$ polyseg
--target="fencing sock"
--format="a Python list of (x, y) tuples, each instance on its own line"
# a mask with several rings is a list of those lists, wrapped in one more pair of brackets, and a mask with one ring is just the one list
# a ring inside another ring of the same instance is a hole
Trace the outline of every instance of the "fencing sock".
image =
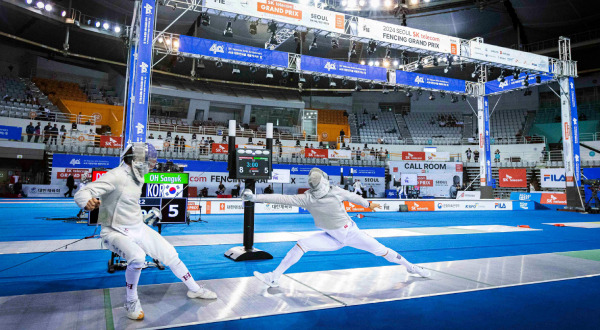
[(125, 272), (126, 282), (126, 293), (128, 302), (134, 301), (138, 299), (137, 288), (142, 268), (138, 265), (128, 265)]
[(173, 263), (174, 265), (169, 266), (171, 270), (187, 287), (191, 291), (196, 292), (201, 288), (194, 280), (189, 271), (185, 265), (181, 260), (178, 259)]
[(411, 270), (412, 264), (396, 252), (388, 248), (388, 252), (383, 257), (390, 262), (402, 265)]
[(304, 253), (298, 245), (294, 245), (294, 246), (286, 255), (282, 261), (279, 265), (273, 272), (274, 280), (278, 280), (280, 277), (286, 270), (297, 262), (298, 262)]

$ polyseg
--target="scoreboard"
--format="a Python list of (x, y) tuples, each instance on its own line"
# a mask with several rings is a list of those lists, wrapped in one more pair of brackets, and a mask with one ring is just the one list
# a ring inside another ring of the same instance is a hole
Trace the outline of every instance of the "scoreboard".
[(270, 150), (264, 149), (242, 149), (240, 148), (235, 150), (235, 179), (270, 179), (272, 170), (272, 154)]
[[(162, 214), (162, 218), (157, 224), (185, 224), (187, 220), (187, 203), (188, 191), (186, 188), (189, 182), (189, 173), (160, 173), (152, 172), (146, 174), (139, 203), (144, 217), (153, 208), (158, 208)], [(89, 213), (88, 222), (89, 225), (96, 225), (98, 220), (98, 209)], [(93, 175), (94, 181), (99, 177)]]

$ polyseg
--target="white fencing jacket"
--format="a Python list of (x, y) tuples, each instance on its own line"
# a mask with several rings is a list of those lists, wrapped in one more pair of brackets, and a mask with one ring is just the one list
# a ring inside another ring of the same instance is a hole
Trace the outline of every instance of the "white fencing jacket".
[(262, 194), (256, 196), (256, 202), (279, 204), (305, 208), (313, 217), (317, 227), (324, 230), (332, 230), (341, 228), (351, 220), (344, 207), (343, 201), (347, 201), (365, 207), (369, 207), (369, 202), (358, 195), (345, 190), (338, 187), (332, 186), (330, 190), (324, 197), (317, 199), (308, 190), (304, 194), (292, 195), (270, 194)]

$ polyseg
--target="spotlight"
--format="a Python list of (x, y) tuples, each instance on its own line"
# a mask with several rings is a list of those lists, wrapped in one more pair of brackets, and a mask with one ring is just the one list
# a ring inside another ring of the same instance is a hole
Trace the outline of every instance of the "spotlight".
[(399, 91), (399, 87), (398, 86), (394, 86), (393, 89), (394, 92), (398, 92)]
[(309, 46), (309, 50), (311, 50), (313, 48), (317, 48), (317, 37), (315, 34), (313, 41)]
[(271, 79), (273, 78), (273, 74), (271, 70), (272, 69), (267, 69), (266, 77), (267, 79)]
[(384, 6), (389, 8), (390, 7), (392, 6), (392, 0), (384, 0)]
[(378, 0), (371, 0), (370, 3), (371, 7), (374, 8), (378, 8), (380, 4), (380, 1)]
[(500, 75), (497, 79), (498, 82), (505, 82), (505, 80), (504, 73), (505, 73), (504, 69), (501, 69)]
[(359, 0), (359, 5), (361, 6), (365, 6), (366, 2), (365, 0)]
[(535, 80), (537, 84), (540, 84), (541, 82), (541, 75), (540, 77), (539, 75), (535, 77)]
[(379, 66), (380, 62), (376, 60), (374, 63), (375, 66)]
[(336, 49), (339, 48), (339, 44), (337, 39), (331, 39), (331, 45), (332, 49)]
[(273, 45), (278, 45), (279, 43), (276, 37), (276, 33), (272, 33), (271, 37), (269, 41), (270, 44)]
[(465, 63), (461, 63), (460, 66), (461, 71), (462, 71), (466, 68), (466, 64)]
[(277, 31), (277, 25), (275, 21), (271, 21), (268, 25), (267, 32), (274, 33), (278, 32)]
[(452, 95), (451, 98), (451, 103), (457, 103), (458, 101), (458, 97), (454, 95)]
[(360, 63), (361, 65), (365, 65), (367, 63), (363, 60), (361, 60)]
[(357, 92), (360, 92), (362, 89), (361, 85), (357, 82), (356, 82), (354, 90)]
[(283, 78), (287, 78), (289, 75), (290, 74), (286, 71), (283, 71), (281, 75), (282, 75)]
[(479, 65), (477, 65), (476, 64), (475, 69), (473, 72), (471, 76), (473, 77), (471, 78), (476, 78), (478, 75)]
[(411, 89), (407, 90), (406, 95), (408, 98), (411, 98), (413, 95), (411, 91), (409, 90)]
[(335, 82), (336, 81), (333, 81), (330, 77), (329, 82), (329, 87), (333, 87), (332, 88), (337, 86)]
[(298, 81), (301, 83), (305, 83), (306, 81), (306, 79), (301, 75), (299, 75), (299, 77)]
[(115, 32), (116, 33), (120, 33), (121, 29), (119, 26), (115, 26), (114, 30)]
[(386, 86), (383, 86), (382, 93), (384, 94), (388, 94), (389, 92), (389, 91)]
[(61, 17), (66, 17), (66, 13), (67, 14), (65, 10), (64, 10), (62, 11), (61, 12)]
[(229, 37), (233, 37), (232, 24), (231, 20), (230, 22), (229, 20), (226, 26), (226, 29), (224, 30), (223, 35)]
[(395, 67), (399, 65), (399, 61), (398, 60), (394, 60), (393, 62), (393, 66), (395, 66)]
[(95, 23), (95, 27), (98, 28), (100, 28), (101, 24), (99, 21), (96, 21)]
[(371, 40), (370, 42), (369, 40), (367, 51), (368, 55), (369, 55), (373, 54), (376, 50), (377, 44), (375, 41)]
[(45, 10), (49, 12), (50, 12), (54, 9), (53, 8), (52, 4), (46, 4), (45, 6)]
[(431, 101), (435, 100), (435, 96), (434, 96), (433, 92), (430, 92), (430, 96), (428, 97), (430, 101), (431, 99)]
[(240, 74), (241, 71), (240, 70), (238, 65), (236, 64), (233, 65), (232, 74)]
[(390, 62), (386, 59), (384, 59), (382, 63), (383, 63), (383, 66), (387, 68), (388, 67), (390, 66)]
[(449, 63), (445, 68), (444, 71), (444, 73), (448, 73), (451, 69), (451, 67)]
[(164, 42), (164, 38), (161, 36), (160, 36), (157, 41), (160, 43), (163, 43)]
[(514, 71), (513, 74), (513, 79), (515, 80), (519, 79), (520, 73), (520, 69), (519, 71), (518, 69)]
[(442, 99), (445, 98), (445, 93), (444, 92), (440, 92), (440, 96)]
[(314, 76), (313, 79), (314, 82), (318, 82), (319, 81), (321, 77), (319, 76)]
[(438, 64), (438, 60), (437, 57), (433, 57), (433, 63), (432, 61), (433, 66), (438, 66), (439, 62)]
[(391, 51), (389, 48), (387, 49), (386, 50), (385, 58), (387, 59), (390, 59), (391, 57)]
[(197, 63), (196, 68), (201, 70), (204, 69), (205, 69), (205, 65), (202, 59), (201, 59), (199, 63)]
[(31, 5), (33, 1), (34, 0), (26, 0), (26, 3), (29, 5)]
[(39, 1), (36, 3), (36, 7), (39, 9), (43, 9), (45, 6), (45, 4), (43, 2)]
[(215, 64), (217, 68), (221, 68), (223, 65), (223, 64), (220, 60), (215, 63)]
[(172, 45), (174, 49), (178, 49), (179, 47), (179, 40), (177, 39), (173, 39), (172, 41)]
[(209, 26), (210, 24), (210, 17), (208, 13), (205, 12), (201, 14), (201, 24), (204, 26)]
[(374, 89), (375, 87), (375, 85), (372, 81), (369, 85), (370, 90), (371, 89)]
[(106, 22), (105, 21), (102, 25), (103, 29), (108, 30), (110, 28), (110, 24)]
[(467, 99), (466, 95), (462, 95), (461, 97), (462, 101), (466, 101)]
[(374, 64), (374, 62), (373, 61), (369, 61), (368, 64), (369, 66), (373, 66)]
[(529, 76), (528, 73), (522, 83), (523, 86), (528, 87), (529, 85)]
[(422, 90), (420, 89), (419, 88), (417, 92), (418, 96), (421, 96), (422, 94)]

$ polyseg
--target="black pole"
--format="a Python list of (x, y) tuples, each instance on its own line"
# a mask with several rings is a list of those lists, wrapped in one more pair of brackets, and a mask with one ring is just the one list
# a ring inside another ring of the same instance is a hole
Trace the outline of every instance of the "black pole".
[[(247, 251), (253, 251), (254, 227), (254, 207), (255, 203), (250, 201), (244, 201), (244, 222), (243, 241), (244, 249)], [(245, 189), (250, 189), (254, 194), (255, 190), (255, 179), (245, 179)]]

